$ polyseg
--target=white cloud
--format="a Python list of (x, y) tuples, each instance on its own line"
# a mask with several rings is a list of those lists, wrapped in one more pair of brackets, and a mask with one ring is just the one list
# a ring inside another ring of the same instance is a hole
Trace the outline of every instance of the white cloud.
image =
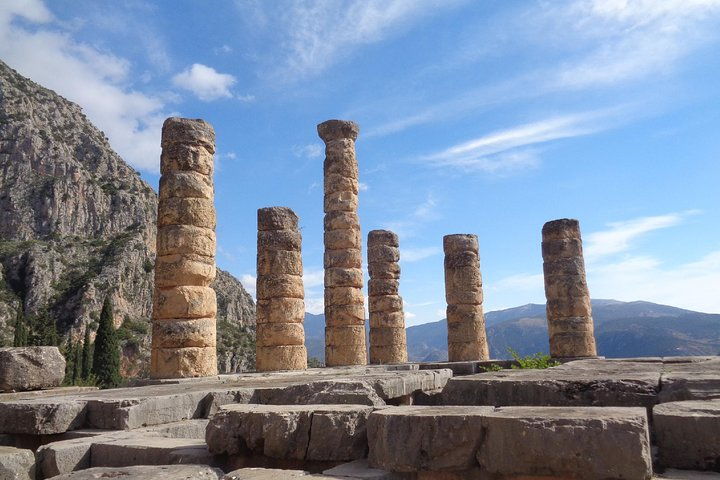
[(173, 77), (173, 84), (179, 87), (190, 91), (203, 101), (210, 101), (222, 98), (233, 98), (230, 88), (236, 83), (235, 77), (229, 74), (220, 73), (211, 67), (201, 64), (196, 63)]
[(364, 182), (359, 182), (359, 191), (365, 191), (369, 190), (369, 184), (368, 184)]
[[(137, 168), (156, 173), (159, 169), (160, 144), (159, 139), (162, 123), (169, 114), (163, 112), (166, 103), (159, 97), (146, 95), (133, 90), (127, 85), (130, 74), (130, 65), (127, 60), (102, 52), (91, 46), (76, 42), (69, 35), (58, 30), (58, 26), (49, 11), (41, 1), (13, 1), (0, 3), (0, 57), (20, 73), (53, 90), (72, 101), (80, 104), (91, 121), (105, 132), (113, 146), (124, 159)], [(13, 21), (19, 16), (32, 24), (29, 28)]]
[(248, 292), (254, 297), (256, 297), (256, 285), (257, 279), (255, 275), (249, 274), (242, 274), (239, 279), (242, 284)]
[(410, 248), (405, 248), (401, 249), (400, 263), (409, 263), (419, 261), (442, 253), (442, 248), (435, 246), (430, 247)]
[(324, 313), (324, 297), (309, 297), (311, 298), (305, 297), (305, 311), (312, 314), (318, 315)]
[(303, 283), (305, 288), (311, 288), (319, 286), (324, 286), (324, 269), (305, 269), (303, 276)]
[(300, 157), (311, 159), (319, 158), (323, 156), (325, 150), (323, 145), (316, 143), (305, 145), (304, 146), (294, 145), (292, 149), (293, 156)]

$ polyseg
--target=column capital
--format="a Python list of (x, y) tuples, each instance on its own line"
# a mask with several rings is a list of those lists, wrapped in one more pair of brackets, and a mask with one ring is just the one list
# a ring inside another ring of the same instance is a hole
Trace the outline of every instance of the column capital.
[(359, 128), (358, 124), (352, 121), (344, 120), (339, 120), (333, 119), (321, 123), (317, 126), (318, 134), (325, 143), (335, 140), (349, 138), (355, 141), (357, 138), (359, 132)]

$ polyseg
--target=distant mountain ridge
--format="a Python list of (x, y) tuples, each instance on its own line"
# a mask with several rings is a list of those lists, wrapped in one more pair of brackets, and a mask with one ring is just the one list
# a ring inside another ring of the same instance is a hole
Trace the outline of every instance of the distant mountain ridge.
[[(599, 354), (610, 358), (650, 356), (695, 355), (720, 355), (720, 314), (707, 314), (644, 301), (626, 302), (599, 299), (592, 301), (596, 340)], [(485, 317), (491, 358), (509, 358), (508, 347), (523, 355), (548, 351), (548, 335), (544, 305), (528, 304), (522, 306), (486, 313)], [(445, 319), (439, 321), (407, 328), (408, 352), (410, 361), (447, 361), (447, 327)], [(309, 355), (322, 359), (323, 347), (324, 316), (306, 314), (306, 339)]]

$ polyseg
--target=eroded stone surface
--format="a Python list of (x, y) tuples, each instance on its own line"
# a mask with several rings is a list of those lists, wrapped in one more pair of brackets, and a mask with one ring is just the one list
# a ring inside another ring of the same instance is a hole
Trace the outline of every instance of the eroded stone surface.
[(37, 346), (35, 347), (14, 347), (0, 348), (0, 391), (18, 391), (35, 390), (56, 387), (61, 384), (65, 374), (65, 360), (57, 347)]
[(670, 468), (697, 470), (709, 470), (720, 471), (720, 399), (663, 403), (653, 408), (653, 414), (655, 438), (658, 448), (658, 458), (661, 465)]
[(33, 452), (29, 450), (3, 446), (0, 446), (0, 479), (15, 480), (34, 480), (35, 476), (35, 458)]
[(215, 480), (223, 477), (222, 470), (202, 465), (173, 465), (155, 466), (142, 465), (138, 466), (116, 467), (96, 467), (57, 476), (52, 480), (90, 480), (114, 478), (120, 478), (123, 480), (165, 480), (169, 479), (184, 480)]
[(669, 357), (663, 359), (662, 389), (659, 396), (660, 403), (676, 401), (720, 399), (720, 357), (715, 357), (684, 357)]

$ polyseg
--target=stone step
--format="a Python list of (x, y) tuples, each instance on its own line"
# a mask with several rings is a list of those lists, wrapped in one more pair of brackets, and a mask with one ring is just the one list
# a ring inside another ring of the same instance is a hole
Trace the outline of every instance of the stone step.
[(217, 480), (223, 477), (223, 472), (219, 469), (213, 468), (203, 465), (183, 465), (151, 466), (145, 465), (141, 466), (117, 467), (97, 467), (75, 472), (68, 473), (53, 477), (53, 480), (95, 480), (113, 478), (118, 478), (124, 480), (166, 480), (170, 479), (205, 480)]
[(696, 400), (664, 403), (653, 407), (653, 415), (655, 438), (658, 449), (658, 460), (661, 466), (669, 468), (720, 471), (720, 399), (713, 400)]
[(660, 474), (655, 475), (652, 480), (720, 480), (720, 473), (683, 470), (669, 469)]
[(4, 446), (0, 446), (0, 479), (27, 480), (35, 480), (35, 458), (33, 452), (30, 450)]
[(255, 405), (228, 405), (221, 408), (208, 425), (206, 439), (209, 450), (212, 454), (245, 455), (262, 455), (270, 458), (315, 461), (349, 461), (365, 457), (367, 452), (366, 421), (374, 407), (364, 405), (297, 405), (293, 406)]
[(720, 357), (681, 357), (665, 361), (662, 377), (662, 389), (658, 398), (661, 403), (675, 401), (720, 399)]
[(266, 468), (244, 468), (233, 470), (222, 477), (222, 480), (291, 480), (298, 479), (309, 480), (313, 479), (324, 480), (348, 480), (348, 477), (344, 477), (320, 474), (312, 474), (302, 470), (290, 470)]
[(204, 440), (194, 439), (177, 439), (161, 437), (152, 437), (144, 435), (128, 436), (123, 438), (100, 440), (92, 444), (90, 454), (90, 462), (92, 467), (120, 467), (138, 465), (202, 464), (207, 465), (214, 465), (213, 456), (209, 453)]
[(431, 407), (390, 407), (373, 412), (368, 419), (369, 466), (397, 472), (421, 472), (429, 478), (465, 471), (505, 478), (540, 477), (582, 478), (587, 480), (616, 478), (649, 479), (652, 474), (647, 416), (644, 408), (610, 407), (465, 407), (461, 406)]

